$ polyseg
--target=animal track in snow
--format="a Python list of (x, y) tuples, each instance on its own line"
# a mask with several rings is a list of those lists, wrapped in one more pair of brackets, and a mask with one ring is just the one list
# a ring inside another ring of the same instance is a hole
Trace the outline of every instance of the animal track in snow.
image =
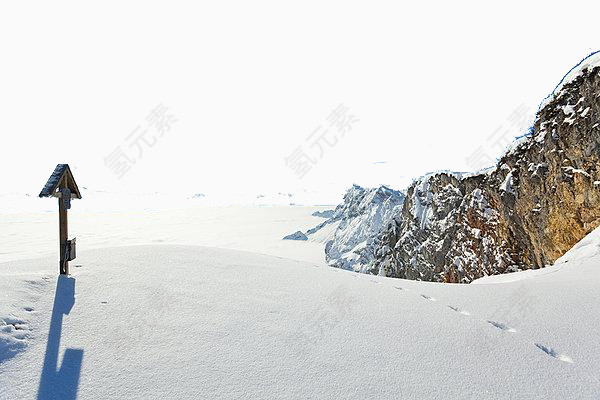
[(380, 284), (382, 283), (375, 280), (369, 280), (372, 282), (376, 284)]
[(468, 316), (471, 314), (468, 311), (462, 310), (457, 307), (455, 307), (448, 305), (448, 308), (452, 309), (454, 311), (466, 316)]
[(543, 345), (539, 343), (535, 343), (535, 346), (541, 350), (548, 355), (561, 361), (569, 363), (573, 363), (574, 361), (568, 356), (564, 354), (561, 354), (557, 352), (553, 349), (549, 347)]
[(503, 331), (514, 333), (516, 333), (516, 329), (512, 328), (505, 324), (499, 322), (488, 320), (487, 322), (493, 326)]
[(12, 317), (4, 317), (0, 319), (0, 336), (3, 334), (7, 335), (12, 338), (21, 340), (26, 338), (30, 330), (29, 327), (25, 321)]
[(24, 329), (28, 329), (27, 328), (26, 322), (17, 318), (11, 317), (2, 317), (4, 318), (0, 318), (0, 319), (3, 323), (3, 325), (10, 326), (11, 326), (18, 330)]
[(399, 286), (394, 286), (395, 289), (400, 290), (407, 290)]
[(434, 298), (423, 294), (421, 294), (421, 298), (422, 297), (427, 300), (432, 301), (438, 301)]

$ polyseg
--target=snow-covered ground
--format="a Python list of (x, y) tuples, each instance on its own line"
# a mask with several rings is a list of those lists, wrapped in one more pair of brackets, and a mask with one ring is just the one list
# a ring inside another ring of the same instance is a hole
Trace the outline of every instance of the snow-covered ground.
[[(467, 286), (390, 279), (331, 268), (309, 254), (316, 241), (281, 241), (285, 234), (314, 225), (313, 208), (289, 207), (247, 208), (192, 214), (188, 211), (115, 215), (71, 213), (71, 232), (78, 237), (78, 257), (72, 264), (72, 276), (58, 279), (55, 250), (56, 215), (22, 215), (2, 216), (2, 256), (8, 261), (0, 265), (0, 399), (276, 399), (343, 398), (360, 399), (435, 398), (501, 399), (534, 398), (557, 399), (597, 399), (600, 393), (600, 312), (600, 230), (594, 231), (553, 267), (533, 274), (512, 273), (509, 283), (493, 277)], [(37, 259), (36, 243), (49, 255)]]

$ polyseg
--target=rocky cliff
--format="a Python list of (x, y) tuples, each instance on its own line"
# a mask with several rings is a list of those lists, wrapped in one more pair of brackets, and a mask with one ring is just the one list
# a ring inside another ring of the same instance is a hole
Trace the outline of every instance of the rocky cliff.
[(522, 140), (503, 156), (496, 167), (478, 174), (465, 175), (443, 172), (428, 175), (417, 180), (409, 187), (401, 210), (375, 240), (373, 261), (368, 271), (393, 277), (444, 282), (469, 282), (479, 277), (525, 269), (540, 268), (549, 265), (600, 224), (600, 66), (600, 57), (596, 55), (566, 76), (550, 98), (542, 104), (530, 135)]

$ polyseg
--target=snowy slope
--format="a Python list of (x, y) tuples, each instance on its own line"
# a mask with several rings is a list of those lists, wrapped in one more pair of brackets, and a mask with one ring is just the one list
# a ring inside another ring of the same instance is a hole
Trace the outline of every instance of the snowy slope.
[[(317, 263), (227, 249), (160, 244), (90, 249), (80, 247), (71, 278), (56, 279), (56, 256), (0, 263), (0, 400), (55, 399), (239, 399), (421, 398), (426, 399), (468, 398), (473, 399), (564, 398), (597, 399), (600, 392), (600, 339), (598, 335), (600, 294), (600, 229), (587, 236), (551, 268), (509, 274), (510, 282), (494, 277), (479, 280), (473, 285), (440, 284), (358, 274)], [(270, 226), (274, 240), (294, 222), (297, 209), (291, 207), (286, 210), (273, 208), (264, 226)], [(20, 229), (15, 219), (8, 225), (21, 238), (40, 224), (23, 218)], [(249, 231), (231, 229), (229, 238), (232, 243), (244, 243)], [(230, 224), (236, 224), (224, 214), (214, 217)], [(113, 232), (126, 237), (127, 230)]]
[[(157, 245), (82, 251), (72, 278), (56, 280), (54, 258), (0, 264), (2, 292), (12, 286), (12, 299), (0, 302), (0, 316), (21, 315), (27, 330), (25, 351), (0, 363), (0, 399), (73, 398), (76, 392), (79, 399), (304, 398), (407, 398), (446, 399), (450, 398), (497, 399), (534, 398), (562, 399), (566, 398), (595, 399), (600, 391), (597, 367), (600, 363), (600, 343), (598, 339), (600, 287), (599, 253), (582, 260), (573, 259), (554, 273), (510, 283), (469, 285), (455, 285), (401, 280), (365, 275), (274, 257), (214, 248)], [(597, 250), (600, 242), (596, 236), (592, 244)]]

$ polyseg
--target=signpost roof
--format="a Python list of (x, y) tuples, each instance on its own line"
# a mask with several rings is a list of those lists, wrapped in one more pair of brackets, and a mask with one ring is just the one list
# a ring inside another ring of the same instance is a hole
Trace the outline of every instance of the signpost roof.
[(58, 188), (62, 186), (66, 183), (66, 187), (70, 189), (71, 197), (74, 198), (81, 199), (81, 195), (68, 164), (58, 164), (39, 195), (39, 197), (58, 197)]

